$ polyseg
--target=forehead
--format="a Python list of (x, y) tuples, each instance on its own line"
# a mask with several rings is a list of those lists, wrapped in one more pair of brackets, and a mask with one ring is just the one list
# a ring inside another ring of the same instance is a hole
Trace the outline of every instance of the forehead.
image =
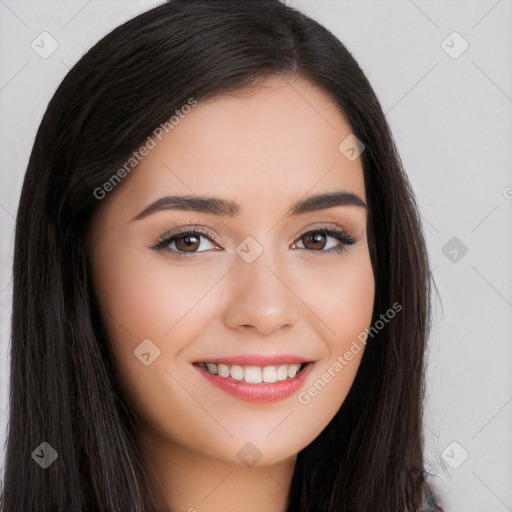
[(326, 92), (302, 78), (273, 77), (253, 86), (201, 102), (181, 115), (170, 131), (163, 136), (142, 160), (116, 193), (119, 199), (130, 211), (142, 209), (148, 202), (168, 193), (216, 196), (234, 200), (242, 206), (242, 210), (281, 206), (286, 207), (292, 202), (307, 193), (345, 190), (356, 194), (365, 199), (363, 172), (360, 158), (351, 161), (337, 148), (351, 133), (351, 128), (338, 106)]

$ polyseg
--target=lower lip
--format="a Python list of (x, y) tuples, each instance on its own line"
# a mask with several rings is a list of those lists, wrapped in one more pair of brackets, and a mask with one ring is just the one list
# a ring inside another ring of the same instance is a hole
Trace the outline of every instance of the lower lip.
[(313, 363), (309, 362), (303, 370), (294, 377), (274, 383), (248, 383), (244, 381), (212, 374), (202, 368), (198, 365), (192, 365), (198, 369), (203, 376), (216, 386), (239, 399), (250, 402), (259, 403), (268, 403), (278, 401), (287, 398), (295, 392), (299, 390), (312, 371)]

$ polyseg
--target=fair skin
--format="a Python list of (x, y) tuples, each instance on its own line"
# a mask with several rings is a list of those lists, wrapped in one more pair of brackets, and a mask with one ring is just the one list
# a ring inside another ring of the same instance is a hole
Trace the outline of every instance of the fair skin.
[[(271, 78), (249, 89), (198, 103), (156, 146), (103, 202), (91, 228), (90, 253), (94, 288), (111, 341), (111, 347), (123, 393), (140, 420), (139, 436), (141, 449), (154, 483), (152, 490), (160, 511), (284, 512), (297, 453), (313, 441), (337, 413), (351, 386), (363, 353), (362, 349), (306, 404), (298, 400), (299, 393), (309, 389), (347, 351), (358, 334), (370, 325), (375, 291), (366, 230), (367, 208), (352, 204), (340, 204), (308, 212), (286, 215), (292, 204), (312, 195), (345, 191), (366, 202), (361, 157), (350, 162), (337, 147), (352, 131), (336, 104), (324, 91), (300, 77)], [(253, 403), (235, 396), (213, 385), (192, 363), (226, 355), (291, 353), (311, 362), (311, 370), (300, 388), (287, 397), (268, 403)], [(172, 209), (154, 211), (138, 219), (133, 219), (154, 201), (173, 194), (225, 199), (240, 206), (237, 216)], [(207, 233), (184, 243), (184, 236), (168, 243), (164, 249), (151, 248), (167, 230), (190, 225)], [(250, 235), (264, 251), (249, 264), (236, 249)], [(161, 352), (147, 367), (133, 352), (148, 338)], [(343, 230), (355, 240), (340, 252), (326, 250), (343, 244), (338, 238), (315, 232), (320, 228)], [(249, 442), (257, 448), (260, 458), (249, 468), (236, 453)]]

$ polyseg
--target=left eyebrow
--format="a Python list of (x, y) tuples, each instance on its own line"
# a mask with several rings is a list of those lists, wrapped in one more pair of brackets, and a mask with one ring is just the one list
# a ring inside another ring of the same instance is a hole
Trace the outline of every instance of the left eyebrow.
[(291, 207), (287, 213), (288, 216), (306, 213), (325, 209), (337, 206), (357, 206), (367, 209), (367, 204), (358, 196), (352, 193), (344, 191), (337, 191), (339, 192), (328, 193), (312, 196), (310, 196), (297, 202)]
[[(216, 198), (193, 196), (167, 196), (157, 200), (148, 206), (131, 220), (139, 220), (153, 213), (168, 210), (182, 210), (202, 212), (217, 215), (234, 217), (240, 214), (241, 208), (239, 204), (224, 199)], [(357, 206), (367, 209), (367, 204), (358, 196), (350, 192), (344, 191), (336, 191), (338, 192), (326, 193), (307, 197), (298, 201), (291, 206), (285, 216), (297, 215), (338, 206)]]

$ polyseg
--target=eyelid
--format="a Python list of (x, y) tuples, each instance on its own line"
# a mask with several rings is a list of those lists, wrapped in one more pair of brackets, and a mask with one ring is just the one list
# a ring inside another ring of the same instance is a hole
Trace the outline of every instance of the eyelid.
[(299, 238), (311, 231), (320, 230), (324, 229), (325, 230), (329, 230), (342, 231), (351, 236), (349, 230), (331, 220), (324, 220), (326, 221), (319, 220), (307, 226), (300, 231), (298, 235), (295, 236), (295, 239)]
[[(212, 242), (218, 245), (222, 248), (225, 248), (217, 241), (216, 236), (213, 231), (206, 227), (193, 224), (187, 224), (165, 231), (150, 248), (155, 249), (162, 248), (163, 244), (168, 243), (169, 239), (176, 236), (191, 233), (199, 233), (206, 237)], [(187, 254), (177, 251), (173, 251), (182, 254)]]
[[(325, 231), (327, 236), (338, 239), (339, 243), (337, 247), (342, 249), (347, 247), (356, 243), (358, 237), (354, 237), (350, 232), (340, 225), (329, 219), (324, 220), (320, 219), (304, 228), (295, 236), (290, 244), (294, 244), (308, 233)], [(222, 249), (225, 249), (217, 240), (214, 232), (208, 228), (201, 225), (191, 224), (187, 224), (165, 231), (150, 248), (158, 250), (163, 249), (169, 244), (171, 238), (184, 235), (191, 233), (197, 233), (202, 235), (211, 242), (217, 245)], [(179, 257), (189, 257), (209, 251), (184, 251), (168, 250)], [(315, 251), (299, 248), (310, 252), (329, 253), (336, 248)], [(340, 239), (339, 234), (344, 234), (350, 242)], [(329, 231), (335, 232), (332, 235)]]

